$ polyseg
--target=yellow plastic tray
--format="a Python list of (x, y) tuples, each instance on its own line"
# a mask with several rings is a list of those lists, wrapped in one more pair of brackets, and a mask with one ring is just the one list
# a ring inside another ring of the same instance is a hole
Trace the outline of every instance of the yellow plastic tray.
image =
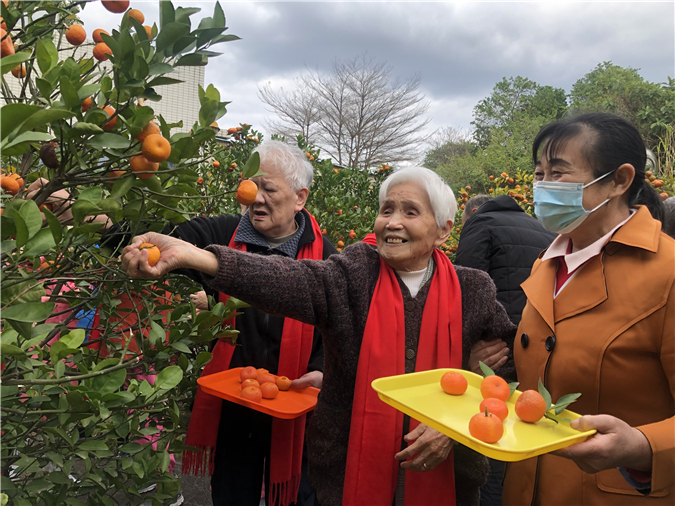
[[(557, 450), (585, 440), (596, 431), (579, 432), (573, 429), (565, 422), (556, 423), (545, 418), (535, 423), (527, 423), (520, 420), (515, 413), (514, 405), (521, 392), (516, 390), (507, 402), (510, 414), (504, 422), (505, 431), (503, 436), (497, 443), (491, 444), (485, 443), (469, 435), (468, 425), (470, 418), (479, 412), (479, 406), (483, 399), (480, 392), (481, 376), (468, 371), (453, 369), (438, 369), (410, 374), (381, 378), (373, 381), (372, 386), (377, 392), (381, 400), (417, 420), (441, 432), (456, 441), (484, 455), (497, 460), (511, 462), (519, 461)], [(440, 379), (447, 371), (454, 371), (462, 374), (468, 381), (467, 391), (461, 396), (448, 395), (441, 389)], [(565, 409), (559, 416), (572, 420), (581, 416)]]

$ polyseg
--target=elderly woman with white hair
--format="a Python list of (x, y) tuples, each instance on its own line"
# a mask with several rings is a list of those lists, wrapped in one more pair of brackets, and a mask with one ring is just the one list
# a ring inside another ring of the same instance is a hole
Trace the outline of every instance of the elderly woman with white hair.
[[(478, 490), (487, 477), (488, 465), (486, 459), (380, 401), (370, 385), (375, 378), (438, 368), (467, 366), (471, 346), (479, 340), (501, 339), (511, 344), (516, 329), (497, 300), (495, 287), (487, 273), (454, 266), (438, 247), (448, 239), (457, 207), (451, 190), (436, 173), (421, 167), (407, 167), (392, 174), (381, 187), (379, 213), (374, 226), (376, 246), (361, 241), (325, 261), (301, 260), (253, 255), (215, 245), (201, 250), (173, 238), (152, 234), (136, 237), (123, 254), (123, 265), (130, 275), (155, 278), (181, 266), (201, 270), (207, 283), (262, 310), (316, 326), (324, 337), (325, 357), (323, 385), (308, 433), (309, 474), (321, 505), (478, 505)], [(137, 246), (146, 241), (155, 243), (161, 250), (160, 261), (151, 268)]]

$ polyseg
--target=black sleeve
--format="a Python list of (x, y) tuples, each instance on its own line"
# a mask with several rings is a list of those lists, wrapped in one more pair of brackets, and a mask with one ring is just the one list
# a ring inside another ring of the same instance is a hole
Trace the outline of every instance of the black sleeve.
[(477, 269), (488, 272), (490, 267), (490, 258), (489, 258), (491, 243), (490, 229), (486, 224), (480, 222), (480, 216), (473, 216), (470, 223), (462, 229), (455, 260), (456, 265)]

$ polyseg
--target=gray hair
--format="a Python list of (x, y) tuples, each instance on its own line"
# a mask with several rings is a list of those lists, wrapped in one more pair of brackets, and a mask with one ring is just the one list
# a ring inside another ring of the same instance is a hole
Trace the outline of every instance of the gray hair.
[(663, 202), (664, 212), (664, 221), (663, 232), (672, 237), (675, 238), (675, 197), (669, 197)]
[(465, 205), (464, 213), (466, 213), (468, 217), (473, 210), (479, 208), (493, 198), (489, 195), (483, 194), (477, 194), (469, 199)]
[(296, 192), (304, 187), (309, 188), (313, 180), (313, 174), (314, 168), (305, 155), (299, 148), (277, 140), (268, 140), (261, 143), (254, 151), (259, 153), (261, 158), (261, 164), (269, 164), (284, 174), (285, 179), (289, 185), (292, 191)]
[(441, 228), (446, 226), (448, 219), (454, 222), (458, 207), (455, 197), (451, 189), (439, 175), (433, 171), (423, 167), (411, 166), (398, 169), (384, 181), (380, 189), (379, 196), (379, 204), (381, 206), (389, 191), (395, 186), (409, 182), (417, 182), (425, 189), (429, 198), (437, 225)]

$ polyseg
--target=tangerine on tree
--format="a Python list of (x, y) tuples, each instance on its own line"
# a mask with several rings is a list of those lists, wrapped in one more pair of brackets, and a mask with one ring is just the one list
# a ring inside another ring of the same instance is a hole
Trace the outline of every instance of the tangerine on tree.
[(95, 43), (103, 43), (103, 38), (102, 40), (101, 33), (108, 35), (110, 34), (108, 32), (104, 30), (99, 28), (100, 29), (95, 29), (92, 34), (92, 37)]
[(86, 39), (86, 32), (82, 25), (77, 24), (73, 24), (66, 30), (65, 35), (66, 39), (70, 44), (74, 46), (78, 46), (82, 44)]
[(252, 205), (255, 201), (257, 196), (258, 188), (256, 184), (252, 181), (248, 180), (243, 180), (240, 184), (235, 195), (235, 198), (240, 204), (248, 206)]
[(81, 109), (83, 113), (89, 110), (91, 107), (93, 101), (91, 97), (88, 97), (84, 99), (81, 105)]
[(144, 243), (139, 246), (139, 250), (143, 251), (145, 249), (148, 253), (148, 263), (150, 266), (154, 266), (160, 258), (160, 251), (158, 247), (153, 244), (149, 243)]
[(170, 142), (159, 134), (150, 134), (144, 139), (142, 146), (142, 152), (146, 159), (152, 162), (163, 162), (171, 155), (171, 147)]
[(0, 187), (8, 194), (12, 195), (16, 195), (19, 191), (20, 187), (17, 181), (9, 177), (5, 176), (0, 176)]
[(144, 25), (143, 27), (145, 30), (148, 37), (148, 38), (152, 39), (152, 27), (148, 26), (149, 25)]
[(462, 374), (453, 371), (449, 371), (442, 376), (440, 382), (441, 387), (445, 393), (452, 395), (461, 395), (466, 392), (468, 385), (466, 378)]
[(26, 69), (24, 65), (19, 65), (11, 70), (12, 75), (16, 78), (21, 79), (25, 78), (27, 74), (27, 73)]
[(506, 402), (511, 395), (510, 388), (506, 381), (498, 376), (494, 375), (492, 376), (487, 376), (482, 380), (480, 389), (482, 397), (485, 399), (490, 398), (496, 398)]
[(523, 421), (531, 423), (537, 422), (545, 415), (547, 408), (546, 401), (540, 393), (534, 390), (525, 390), (518, 398), (515, 404), (515, 411), (517, 416)]
[(113, 54), (109, 46), (103, 42), (96, 44), (93, 50), (93, 56), (99, 61), (104, 61), (108, 60), (108, 55)]
[(141, 132), (136, 138), (139, 142), (144, 142), (146, 138), (150, 135), (155, 134), (159, 134), (160, 130), (159, 126), (153, 121), (149, 121), (144, 127)]
[(477, 414), (472, 417), (469, 422), (469, 433), (475, 438), (486, 443), (493, 444), (500, 440), (503, 435), (504, 429), (502, 421), (497, 417), (488, 412), (487, 408), (482, 412)]
[(255, 380), (258, 374), (258, 372), (255, 368), (251, 366), (248, 366), (243, 368), (240, 372), (240, 381), (244, 381), (247, 379), (253, 379)]
[(496, 416), (503, 421), (508, 417), (508, 408), (505, 402), (499, 399), (493, 398), (488, 398), (483, 400), (480, 405), (480, 411), (483, 412), (486, 408), (490, 414), (491, 413)]
[(202, 185), (204, 181), (205, 180), (201, 177), (199, 177), (197, 181), (198, 186), (199, 185)]
[(220, 166), (220, 162), (216, 160), (212, 162), (212, 166), (216, 168), (219, 168)]
[(146, 159), (143, 155), (136, 155), (131, 157), (129, 161), (132, 172), (140, 179), (147, 179), (151, 178), (153, 174), (149, 172), (155, 172), (159, 169), (159, 164), (155, 162), (151, 162)]
[(2, 58), (11, 55), (15, 54), (15, 48), (11, 38), (7, 33), (5, 29), (0, 28), (0, 37), (2, 40), (0, 44), (0, 54)]
[(129, 0), (101, 0), (103, 5), (109, 12), (116, 13), (121, 13), (125, 12), (128, 8), (130, 3)]
[(130, 9), (127, 15), (128, 15), (129, 18), (133, 18), (137, 20), (140, 24), (143, 24), (145, 20), (145, 16), (144, 15), (140, 10), (136, 9)]
[(115, 109), (109, 105), (102, 108), (108, 114), (109, 120), (102, 127), (103, 130), (106, 131), (112, 130), (116, 125), (117, 121), (117, 117)]

